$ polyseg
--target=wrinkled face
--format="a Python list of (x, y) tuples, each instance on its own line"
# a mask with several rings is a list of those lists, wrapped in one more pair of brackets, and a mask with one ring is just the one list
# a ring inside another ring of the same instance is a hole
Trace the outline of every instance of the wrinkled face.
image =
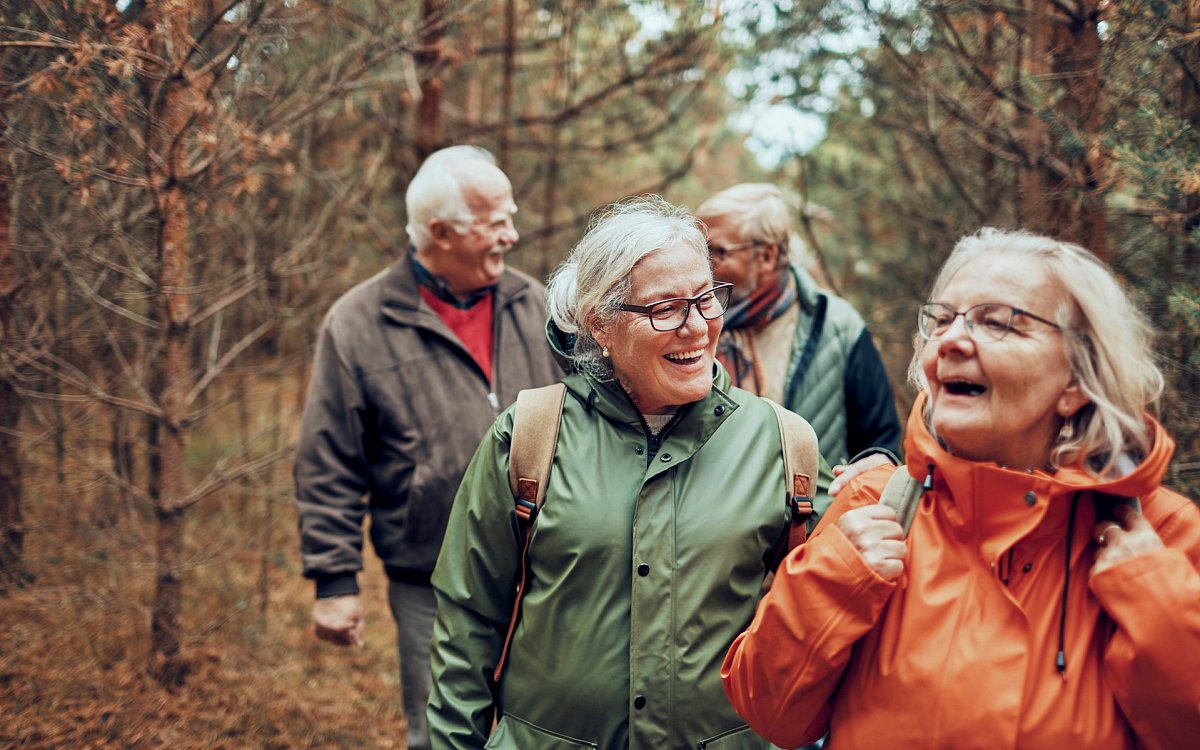
[[(924, 342), (920, 357), (929, 390), (929, 415), (931, 427), (955, 455), (1021, 469), (1046, 467), (1061, 420), (1077, 411), (1086, 401), (1072, 378), (1064, 348), (1063, 333), (1051, 326), (1017, 314), (1009, 331), (998, 341), (972, 340), (960, 315), (940, 339)], [(971, 260), (958, 271), (937, 300), (959, 312), (980, 303), (1003, 303), (1053, 321), (1063, 293), (1041, 261), (999, 252)]]
[(520, 238), (513, 224), (513, 217), (517, 210), (512, 194), (511, 184), (502, 171), (492, 165), (480, 165), (472, 168), (478, 170), (464, 181), (464, 198), (474, 220), (465, 233), (461, 234), (456, 229), (439, 220), (430, 223), (437, 251), (431, 255), (429, 270), (444, 279), (455, 294), (465, 295), (496, 283), (505, 269), (504, 256)]
[[(685, 322), (678, 330), (666, 332), (655, 331), (647, 314), (621, 311), (610, 329), (593, 331), (596, 340), (609, 350), (615, 375), (643, 414), (666, 414), (679, 406), (705, 398), (712, 386), (712, 370), (715, 350), (722, 323), (720, 318), (706, 321), (693, 305)], [(632, 289), (626, 301), (631, 304), (646, 305), (668, 298), (694, 297), (711, 288), (713, 283), (708, 265), (703, 256), (688, 248), (679, 246), (655, 252), (641, 260), (631, 272)]]
[[(732, 300), (737, 301), (750, 295), (762, 281), (760, 277), (764, 270), (770, 268), (770, 245), (752, 245), (730, 251), (722, 258), (715, 256), (710, 257), (714, 279), (718, 281), (733, 283)], [(702, 217), (709, 230), (709, 245), (729, 248), (745, 243), (751, 238), (743, 236), (729, 216)]]

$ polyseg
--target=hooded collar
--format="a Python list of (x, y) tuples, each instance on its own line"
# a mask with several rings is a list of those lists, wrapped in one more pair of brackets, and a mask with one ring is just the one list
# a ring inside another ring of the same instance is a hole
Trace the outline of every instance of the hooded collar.
[[(613, 424), (622, 425), (639, 433), (647, 433), (648, 429), (641, 415), (623, 388), (616, 381), (602, 381), (590, 375), (576, 371), (567, 358), (574, 345), (574, 338), (549, 320), (546, 327), (547, 339), (554, 353), (569, 374), (564, 380), (569, 394), (582, 404), (587, 412), (597, 414)], [(722, 423), (736, 411), (738, 405), (729, 392), (732, 387), (729, 375), (719, 363), (713, 362), (713, 386), (705, 397), (696, 402), (681, 406), (676, 416), (656, 438), (664, 442), (672, 441), (671, 451), (678, 457), (691, 454), (705, 443)]]
[(927, 395), (921, 392), (916, 399), (908, 421), (905, 440), (906, 462), (910, 474), (920, 480), (931, 474), (937, 512), (965, 537), (976, 537), (986, 559), (995, 559), (1022, 538), (1061, 535), (1065, 529), (1072, 499), (1079, 492), (1094, 492), (1145, 499), (1160, 485), (1174, 449), (1174, 443), (1159, 423), (1149, 416), (1144, 417), (1153, 430), (1152, 449), (1140, 463), (1123, 476), (1109, 479), (1096, 477), (1081, 466), (1069, 467), (1053, 472), (1005, 468), (993, 462), (974, 461), (952, 455), (932, 435), (923, 416)]

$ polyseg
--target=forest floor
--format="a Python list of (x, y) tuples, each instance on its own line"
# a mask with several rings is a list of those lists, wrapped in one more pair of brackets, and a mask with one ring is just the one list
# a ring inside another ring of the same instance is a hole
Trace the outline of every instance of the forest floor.
[(149, 611), (104, 591), (98, 591), (51, 573), (39, 573), (32, 585), (0, 599), (0, 747), (40, 749), (117, 748), (132, 750), (159, 749), (406, 748), (394, 646), (394, 626), (388, 613), (382, 573), (363, 575), (368, 624), (365, 647), (347, 650), (316, 641), (308, 624), (312, 585), (296, 576), (276, 575), (265, 617), (230, 611), (226, 601), (189, 601), (185, 629), (191, 629), (183, 652), (190, 671), (182, 688), (168, 692), (148, 675)]
[[(394, 626), (386, 604), (386, 580), (378, 560), (368, 551), (360, 581), (367, 616), (366, 643), (362, 648), (341, 648), (316, 640), (311, 629), (312, 584), (300, 575), (295, 514), (291, 502), (290, 461), (281, 462), (253, 480), (232, 486), (190, 507), (185, 517), (182, 631), (182, 655), (189, 669), (183, 686), (169, 691), (150, 677), (150, 624), (155, 582), (155, 512), (144, 503), (100, 480), (107, 447), (100, 445), (68, 445), (67, 461), (56, 464), (33, 451), (26, 465), (24, 488), (24, 567), (32, 581), (15, 587), (11, 571), (0, 570), (0, 748), (72, 750), (90, 748), (209, 750), (338, 748), (405, 748), (405, 719), (401, 708)], [(189, 445), (189, 463), (203, 468), (228, 439), (197, 436)], [(282, 424), (296, 424), (294, 413), (281, 415)], [(93, 412), (76, 416), (94, 420)]]

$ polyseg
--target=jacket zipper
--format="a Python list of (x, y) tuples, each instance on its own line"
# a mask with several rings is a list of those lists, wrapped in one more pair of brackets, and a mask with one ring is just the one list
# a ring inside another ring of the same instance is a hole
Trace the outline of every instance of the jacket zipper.
[(633, 408), (638, 417), (647, 440), (646, 451), (646, 458), (647, 466), (650, 466), (664, 439), (681, 417), (688, 405), (681, 406), (657, 435), (652, 432), (644, 416), (637, 407), (628, 393), (620, 383), (614, 380), (615, 385)]

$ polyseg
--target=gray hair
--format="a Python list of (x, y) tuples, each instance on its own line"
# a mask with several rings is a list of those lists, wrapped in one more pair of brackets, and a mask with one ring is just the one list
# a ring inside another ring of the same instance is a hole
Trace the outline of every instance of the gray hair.
[(547, 287), (547, 301), (550, 317), (560, 330), (575, 337), (573, 350), (567, 354), (576, 369), (604, 380), (612, 379), (611, 365), (593, 335), (593, 328), (613, 325), (620, 311), (618, 306), (626, 301), (631, 288), (631, 271), (642, 259), (656, 252), (681, 246), (693, 251), (707, 263), (706, 234), (701, 223), (683, 207), (674, 206), (655, 194), (613, 203), (594, 215), (584, 236), (550, 278)]
[(782, 257), (787, 257), (792, 228), (791, 210), (783, 191), (776, 186), (768, 183), (741, 183), (722, 190), (701, 203), (695, 213), (701, 217), (730, 217), (743, 238), (778, 245)]
[(498, 166), (495, 157), (486, 149), (470, 145), (456, 145), (436, 151), (424, 161), (410, 182), (405, 195), (407, 219), (406, 232), (413, 246), (418, 249), (426, 248), (433, 240), (427, 224), (434, 218), (447, 222), (458, 234), (464, 234), (469, 230), (474, 218), (466, 203), (463, 187), (463, 178), (469, 174), (464, 168), (472, 162), (483, 162), (491, 166)]
[[(1063, 332), (1064, 348), (1072, 376), (1090, 401), (1069, 418), (1071, 430), (1057, 438), (1051, 453), (1051, 464), (1055, 469), (1081, 462), (1101, 475), (1109, 473), (1123, 452), (1132, 451), (1143, 457), (1151, 448), (1152, 434), (1142, 414), (1156, 406), (1165, 382), (1152, 353), (1153, 328), (1145, 317), (1132, 303), (1111, 270), (1091, 252), (1081, 246), (1026, 232), (985, 228), (960, 240), (942, 267), (929, 297), (936, 300), (959, 270), (978, 257), (1005, 253), (1040, 259), (1066, 294), (1054, 315)], [(914, 340), (915, 355), (909, 366), (909, 382), (922, 391), (928, 388), (919, 360), (924, 343), (918, 336)]]

